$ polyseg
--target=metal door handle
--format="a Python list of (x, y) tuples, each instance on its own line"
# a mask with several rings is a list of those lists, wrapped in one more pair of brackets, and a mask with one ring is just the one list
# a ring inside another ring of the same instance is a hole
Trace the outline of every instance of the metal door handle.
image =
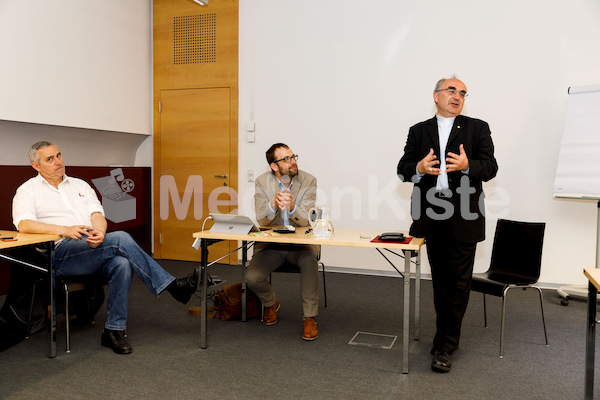
[(214, 177), (221, 178), (226, 178), (229, 176), (226, 174), (216, 174), (218, 175), (214, 175)]

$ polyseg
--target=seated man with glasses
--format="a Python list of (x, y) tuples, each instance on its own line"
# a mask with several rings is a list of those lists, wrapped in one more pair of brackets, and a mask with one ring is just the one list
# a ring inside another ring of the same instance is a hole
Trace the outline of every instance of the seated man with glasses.
[[(284, 143), (275, 143), (266, 153), (266, 158), (271, 170), (258, 177), (255, 183), (255, 206), (257, 221), (262, 226), (309, 226), (308, 211), (315, 205), (317, 185), (316, 177), (298, 169), (297, 161), (298, 157)], [(263, 319), (265, 325), (273, 325), (278, 322), (277, 312), (280, 307), (277, 297), (268, 280), (269, 275), (286, 261), (299, 267), (301, 274), (301, 288), (304, 324), (302, 336), (303, 340), (315, 340), (319, 336), (316, 322), (319, 300), (318, 287), (319, 281), (317, 260), (319, 248), (315, 245), (301, 245), (262, 243), (256, 243), (253, 256), (246, 275), (248, 287), (256, 294), (265, 308)]]

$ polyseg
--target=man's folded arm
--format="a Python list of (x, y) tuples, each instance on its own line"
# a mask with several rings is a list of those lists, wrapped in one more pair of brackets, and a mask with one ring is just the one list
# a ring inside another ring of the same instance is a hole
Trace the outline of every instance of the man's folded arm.
[(103, 234), (106, 234), (107, 230), (107, 222), (104, 216), (99, 212), (95, 212), (91, 214), (91, 217), (92, 225), (94, 229), (102, 231)]
[(44, 223), (37, 221), (29, 219), (24, 219), (19, 222), (17, 228), (19, 232), (24, 233), (54, 234), (57, 234), (63, 236), (64, 229), (65, 227), (57, 225)]
[(18, 231), (22, 233), (54, 234), (74, 239), (80, 239), (87, 233), (86, 229), (92, 227), (87, 227), (83, 225), (65, 226), (43, 223), (38, 221), (27, 219), (23, 219), (18, 224)]

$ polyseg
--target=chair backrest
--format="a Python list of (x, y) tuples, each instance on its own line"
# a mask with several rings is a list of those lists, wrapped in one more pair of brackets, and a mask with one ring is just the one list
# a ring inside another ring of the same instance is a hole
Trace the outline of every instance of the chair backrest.
[(532, 284), (538, 281), (540, 274), (543, 242), (545, 223), (524, 222), (499, 219), (497, 223), (489, 272), (491, 279), (496, 275), (501, 282), (517, 284)]

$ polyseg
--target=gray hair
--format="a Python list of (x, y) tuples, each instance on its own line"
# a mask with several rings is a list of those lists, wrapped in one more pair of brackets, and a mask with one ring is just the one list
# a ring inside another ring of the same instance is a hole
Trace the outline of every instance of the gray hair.
[(39, 163), (39, 159), (38, 150), (41, 149), (48, 147), (53, 145), (54, 144), (47, 141), (40, 141), (34, 144), (33, 144), (29, 150), (29, 156), (30, 162), (32, 162)]
[(436, 92), (440, 90), (444, 82), (449, 79), (459, 79), (455, 76), (457, 75), (453, 75), (448, 78), (443, 78), (438, 81), (435, 86), (434, 92)]

